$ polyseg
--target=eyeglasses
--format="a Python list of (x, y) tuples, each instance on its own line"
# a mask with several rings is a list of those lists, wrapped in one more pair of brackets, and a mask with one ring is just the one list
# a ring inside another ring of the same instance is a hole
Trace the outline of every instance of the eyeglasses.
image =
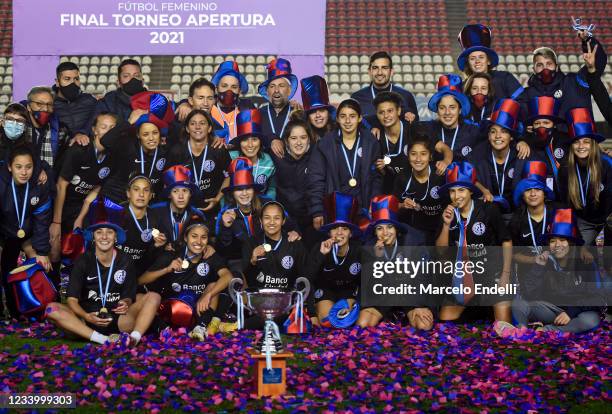
[(49, 109), (53, 109), (53, 102), (49, 103), (37, 101), (34, 101), (32, 100), (28, 102), (31, 103), (38, 105), (39, 107), (43, 107)]

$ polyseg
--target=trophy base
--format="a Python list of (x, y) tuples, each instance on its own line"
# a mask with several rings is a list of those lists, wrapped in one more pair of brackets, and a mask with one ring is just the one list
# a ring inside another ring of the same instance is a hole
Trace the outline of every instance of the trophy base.
[(280, 396), (286, 394), (286, 358), (293, 358), (293, 353), (285, 352), (272, 354), (272, 370), (266, 369), (266, 358), (265, 354), (260, 353), (260, 349), (256, 348), (247, 350), (255, 363), (252, 367), (252, 374), (255, 391), (258, 397)]

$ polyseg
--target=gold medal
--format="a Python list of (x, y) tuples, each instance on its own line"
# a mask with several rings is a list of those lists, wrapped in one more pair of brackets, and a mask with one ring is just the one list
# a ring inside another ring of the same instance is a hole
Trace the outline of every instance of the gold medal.
[(24, 238), (26, 234), (24, 230), (23, 229), (19, 229), (17, 232), (17, 237), (21, 239), (23, 239)]
[(183, 260), (181, 265), (182, 269), (188, 269), (189, 265), (189, 264), (188, 260), (185, 259)]
[(386, 155), (385, 155), (383, 159), (385, 165), (389, 165), (391, 162), (392, 161), (390, 156)]
[(351, 178), (348, 183), (349, 183), (350, 188), (351, 187), (356, 187), (357, 185), (357, 180), (355, 178)]
[(264, 245), (263, 243), (263, 247), (265, 251), (266, 252), (270, 252), (272, 248), (270, 244), (266, 243)]
[(158, 237), (160, 235), (160, 231), (158, 229), (154, 228), (153, 228), (151, 233), (154, 238)]
[(102, 307), (99, 312), (99, 314), (108, 313), (108, 312), (107, 308), (103, 307)]

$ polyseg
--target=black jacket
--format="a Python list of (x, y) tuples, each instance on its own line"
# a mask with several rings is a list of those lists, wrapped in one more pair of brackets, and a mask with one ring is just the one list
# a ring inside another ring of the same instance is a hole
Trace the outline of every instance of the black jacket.
[[(92, 94), (82, 92), (74, 101), (69, 101), (61, 97), (56, 94), (54, 101), (54, 112), (62, 123), (67, 127), (70, 138), (78, 133), (89, 135), (93, 121), (92, 115), (94, 114), (98, 101)], [(57, 89), (55, 86), (54, 89), (57, 94)]]
[(307, 183), (307, 176), (309, 160), (313, 151), (312, 146), (311, 149), (299, 159), (296, 159), (286, 151), (283, 158), (278, 158), (272, 153), (272, 157), (277, 170), (276, 173), (276, 182), (277, 200), (281, 202), (290, 215), (295, 218), (308, 216), (308, 196), (305, 190)]

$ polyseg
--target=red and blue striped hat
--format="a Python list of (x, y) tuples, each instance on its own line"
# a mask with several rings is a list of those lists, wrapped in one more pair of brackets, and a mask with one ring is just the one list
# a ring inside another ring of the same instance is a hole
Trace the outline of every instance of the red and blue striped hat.
[(458, 40), (463, 50), (457, 60), (457, 64), (460, 70), (464, 71), (469, 56), (472, 52), (479, 51), (485, 52), (488, 56), (492, 67), (498, 66), (499, 58), (496, 52), (491, 47), (491, 29), (485, 25), (479, 24), (471, 24), (463, 27), (458, 36)]
[(248, 188), (253, 188), (258, 192), (262, 191), (263, 187), (262, 185), (255, 183), (253, 175), (253, 165), (249, 159), (245, 157), (236, 157), (230, 164), (228, 168), (228, 173), (230, 177), (230, 182), (229, 186), (222, 190), (225, 192), (231, 192), (237, 190)]
[(519, 182), (514, 190), (513, 195), (514, 205), (519, 206), (524, 192), (531, 189), (538, 189), (544, 191), (546, 199), (553, 200), (556, 198), (554, 192), (546, 185), (547, 171), (546, 163), (542, 161), (526, 161), (522, 173), (522, 178)]
[(461, 115), (466, 118), (470, 113), (471, 108), (469, 100), (462, 90), (462, 82), (461, 77), (455, 74), (444, 74), (439, 77), (437, 88), (439, 90), (432, 96), (428, 103), (428, 108), (432, 113), (437, 113), (439, 102), (445, 95), (451, 95), (458, 101), (461, 107)]
[(577, 140), (583, 138), (591, 138), (600, 143), (606, 139), (603, 136), (597, 133), (591, 112), (588, 108), (573, 108), (568, 111), (566, 116), (568, 127), (568, 133), (571, 140)]
[(527, 123), (532, 124), (535, 120), (542, 119), (548, 119), (556, 123), (564, 123), (565, 121), (561, 118), (559, 116), (560, 101), (554, 97), (546, 96), (538, 96), (530, 99), (528, 103), (528, 114)]
[(92, 241), (95, 230), (101, 228), (111, 228), (116, 232), (118, 244), (122, 244), (125, 242), (126, 236), (125, 230), (120, 226), (124, 221), (124, 208), (107, 198), (99, 195), (90, 205), (88, 213), (88, 221), (89, 225), (84, 232), (84, 238), (87, 244)]
[(163, 190), (164, 197), (168, 197), (173, 188), (182, 187), (189, 189), (193, 198), (199, 190), (195, 183), (193, 176), (192, 171), (183, 165), (175, 165), (165, 170), (162, 176), (162, 180), (164, 184), (164, 192)]
[(368, 232), (373, 231), (379, 224), (393, 224), (399, 232), (405, 233), (408, 229), (408, 228), (405, 224), (400, 222), (398, 218), (399, 202), (397, 198), (393, 195), (380, 195), (372, 197), (370, 204), (370, 211), (371, 219), (368, 228)]
[(221, 79), (226, 76), (233, 76), (239, 81), (240, 91), (244, 96), (248, 91), (248, 83), (244, 75), (242, 75), (239, 69), (238, 63), (235, 61), (223, 61), (219, 66), (217, 70), (210, 81), (217, 87)]
[(540, 240), (542, 243), (546, 243), (552, 238), (558, 237), (567, 239), (573, 242), (577, 245), (582, 245), (584, 242), (580, 235), (577, 223), (576, 212), (570, 208), (563, 208), (555, 210), (552, 222), (549, 225), (546, 233), (540, 236)]
[(230, 139), (229, 145), (239, 149), (240, 143), (244, 140), (250, 137), (256, 137), (260, 139), (262, 148), (268, 147), (269, 143), (268, 137), (262, 131), (262, 125), (261, 114), (258, 109), (250, 109), (248, 110), (240, 111), (236, 118), (237, 130), (237, 136), (231, 140)]
[(297, 90), (298, 86), (298, 80), (296, 76), (292, 74), (291, 64), (288, 60), (281, 58), (271, 60), (267, 66), (267, 80), (258, 86), (258, 93), (263, 97), (268, 100), (267, 88), (270, 82), (274, 80), (282, 77), (287, 79), (291, 86), (291, 91), (289, 98), (293, 97)]
[(324, 205), (326, 216), (326, 224), (322, 226), (320, 230), (323, 232), (327, 232), (335, 227), (342, 226), (350, 228), (352, 233), (352, 237), (357, 237), (361, 235), (361, 231), (358, 225), (357, 226), (358, 204), (356, 198), (350, 195), (335, 191), (327, 195), (324, 200)]
[(334, 108), (330, 103), (327, 83), (323, 77), (317, 75), (305, 78), (300, 81), (301, 87), (301, 94), (304, 110), (307, 113), (322, 108), (327, 108), (330, 112), (334, 110)]
[(143, 123), (151, 123), (157, 126), (161, 130), (162, 135), (166, 135), (170, 124), (174, 120), (175, 116), (174, 112), (175, 108), (173, 102), (168, 100), (163, 94), (150, 91), (144, 91), (131, 97), (130, 104), (132, 110), (139, 109), (145, 110), (148, 112), (138, 118), (135, 124), (137, 127)]
[(478, 198), (483, 195), (475, 184), (477, 180), (476, 170), (472, 164), (466, 161), (460, 161), (458, 162), (453, 162), (447, 167), (446, 174), (446, 183), (439, 188), (438, 193), (441, 195), (448, 195), (449, 188), (458, 187), (462, 187), (467, 188), (473, 192), (473, 198)]
[(495, 105), (492, 113), (488, 121), (487, 131), (494, 124), (502, 127), (508, 130), (513, 134), (521, 134), (523, 130), (523, 126), (519, 120), (520, 112), (520, 104), (515, 100), (509, 98), (499, 99)]

